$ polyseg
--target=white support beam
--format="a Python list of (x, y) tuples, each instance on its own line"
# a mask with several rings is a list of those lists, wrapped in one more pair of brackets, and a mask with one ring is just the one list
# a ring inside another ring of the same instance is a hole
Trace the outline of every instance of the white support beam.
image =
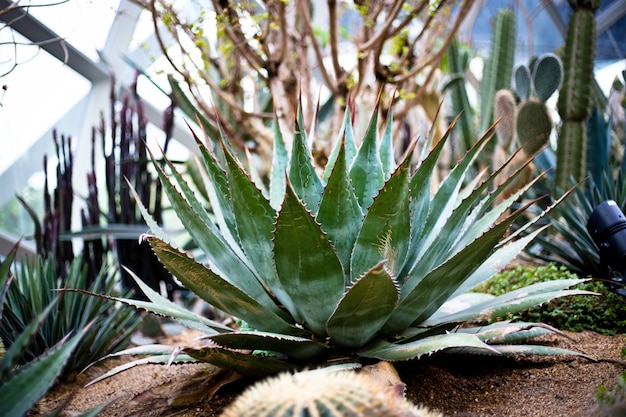
[[(40, 43), (42, 49), (46, 51), (62, 62), (66, 62), (68, 66), (90, 81), (95, 82), (109, 79), (107, 71), (101, 66), (95, 63), (83, 53), (67, 42), (41, 22), (27, 12), (27, 6), (21, 5), (16, 2), (8, 0), (0, 0), (0, 12), (0, 21), (3, 21), (12, 28), (34, 43)], [(58, 39), (58, 41), (51, 42), (49, 41)]]
[(626, 15), (626, 0), (614, 0), (610, 5), (596, 14), (596, 31), (598, 36), (602, 34), (619, 21), (623, 17)]

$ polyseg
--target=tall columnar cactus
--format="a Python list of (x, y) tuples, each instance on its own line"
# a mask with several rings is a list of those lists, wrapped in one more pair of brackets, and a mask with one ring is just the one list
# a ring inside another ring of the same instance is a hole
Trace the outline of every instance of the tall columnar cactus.
[(284, 373), (276, 377), (264, 380), (250, 387), (225, 410), (220, 417), (293, 417), (308, 416), (331, 417), (442, 417), (442, 414), (415, 405), (396, 396), (390, 395), (386, 387), (373, 385), (369, 378), (352, 371), (338, 371), (332, 372), (316, 370), (302, 372), (294, 374)]
[(486, 131), (493, 121), (493, 110), (495, 93), (499, 90), (509, 88), (514, 61), (516, 36), (515, 17), (513, 11), (508, 9), (503, 9), (498, 12), (494, 25), (491, 53), (484, 69), (481, 87), (480, 116), (480, 121), (479, 130), (481, 133)]
[(555, 178), (555, 188), (561, 190), (569, 188), (572, 176), (575, 180), (582, 180), (586, 174), (586, 136), (585, 121), (589, 115), (595, 53), (595, 46), (596, 34), (594, 13), (600, 5), (601, 0), (569, 0), (570, 6), (573, 10), (569, 23), (563, 57), (564, 65), (564, 82), (559, 94), (557, 107), (563, 123), (559, 134), (557, 148), (557, 164)]

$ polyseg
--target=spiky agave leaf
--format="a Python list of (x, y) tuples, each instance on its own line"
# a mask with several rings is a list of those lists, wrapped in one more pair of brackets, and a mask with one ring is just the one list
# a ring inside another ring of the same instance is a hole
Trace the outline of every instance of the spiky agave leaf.
[[(173, 246), (161, 236), (147, 238), (159, 258), (181, 282), (209, 303), (244, 321), (258, 332), (224, 331), (208, 336), (216, 345), (185, 348), (185, 353), (197, 359), (249, 373), (275, 372), (296, 366), (317, 365), (341, 358), (367, 357), (401, 361), (438, 351), (459, 348), (495, 353), (507, 350), (501, 342), (497, 351), (489, 343), (498, 340), (507, 343), (513, 339), (512, 332), (525, 339), (539, 333), (520, 326), (492, 327), (487, 338), (483, 333), (459, 332), (456, 324), (477, 319), (487, 310), (504, 317), (521, 309), (556, 297), (577, 293), (566, 289), (579, 281), (564, 281), (555, 287), (531, 287), (526, 295), (512, 293), (508, 298), (487, 298), (450, 313), (441, 307), (501, 269), (540, 232), (502, 239), (511, 224), (525, 212), (509, 210), (522, 191), (496, 205), (495, 198), (502, 188), (491, 189), (497, 172), (483, 179), (467, 179), (472, 165), (493, 134), (493, 128), (480, 138), (432, 194), (434, 168), (454, 124), (414, 170), (412, 166), (413, 144), (397, 166), (390, 150), (392, 139), (388, 120), (382, 139), (377, 134), (377, 112), (371, 120), (360, 147), (356, 149), (348, 113), (341, 134), (321, 178), (317, 173), (300, 117), (296, 117), (296, 130), (290, 159), (279, 136), (277, 140), (267, 196), (257, 185), (228, 147), (222, 131), (219, 140), (222, 153), (219, 160), (197, 139), (213, 195), (211, 202), (216, 221), (196, 199), (175, 167), (165, 159), (164, 170), (155, 163), (165, 191), (180, 219), (205, 255), (202, 259), (194, 259)], [(244, 350), (271, 352), (270, 356), (251, 355)]]

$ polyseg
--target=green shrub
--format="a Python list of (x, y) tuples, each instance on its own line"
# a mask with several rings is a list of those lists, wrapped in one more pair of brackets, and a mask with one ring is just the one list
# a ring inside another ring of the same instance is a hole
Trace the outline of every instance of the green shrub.
[[(579, 296), (574, 296), (555, 299), (536, 307), (531, 308), (513, 318), (525, 321), (546, 323), (562, 330), (580, 331), (585, 330), (591, 330), (610, 335), (626, 333), (626, 299), (607, 290), (604, 284), (599, 281), (590, 281), (578, 285), (576, 288), (599, 293), (599, 297)], [(532, 267), (515, 266), (514, 268), (502, 271), (478, 287), (476, 291), (499, 295), (540, 282), (561, 279), (576, 278), (576, 275), (563, 266), (549, 264), (544, 266)]]

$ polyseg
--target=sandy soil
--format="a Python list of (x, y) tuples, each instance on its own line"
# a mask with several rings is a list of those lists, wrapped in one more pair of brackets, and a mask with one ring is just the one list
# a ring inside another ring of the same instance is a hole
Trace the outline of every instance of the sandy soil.
[[(529, 416), (558, 417), (599, 416), (595, 399), (598, 384), (613, 385), (626, 366), (620, 353), (626, 346), (626, 335), (608, 336), (586, 331), (581, 333), (567, 333), (573, 340), (555, 336), (545, 337), (543, 343), (580, 351), (596, 358), (596, 362), (577, 357), (547, 357), (502, 358), (440, 354), (424, 359), (394, 364), (402, 381), (406, 384), (406, 396), (411, 401), (442, 412), (448, 416), (505, 416), (516, 417)], [(110, 403), (99, 415), (104, 416), (179, 416), (186, 417), (215, 416), (255, 380), (240, 378), (226, 371), (202, 364), (172, 366), (146, 365), (130, 369), (120, 374), (85, 388), (86, 383), (114, 366), (130, 359), (107, 360), (102, 366), (90, 368), (74, 382), (60, 384), (42, 400), (32, 415), (40, 415), (67, 400), (62, 416), (74, 416), (103, 403)]]

